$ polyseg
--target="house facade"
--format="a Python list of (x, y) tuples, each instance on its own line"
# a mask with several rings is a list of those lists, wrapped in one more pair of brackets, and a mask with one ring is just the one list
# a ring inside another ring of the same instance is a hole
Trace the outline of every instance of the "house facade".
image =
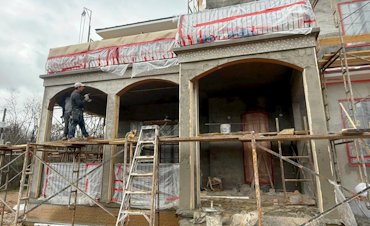
[[(50, 141), (54, 108), (65, 94), (70, 93), (75, 82), (86, 83), (86, 92), (91, 94), (92, 102), (86, 105), (85, 112), (104, 118), (104, 139), (124, 138), (126, 133), (145, 124), (168, 121), (169, 132), (162, 134), (183, 137), (191, 137), (212, 133), (219, 133), (221, 124), (229, 124), (231, 132), (245, 131), (268, 132), (291, 128), (297, 131), (309, 130), (311, 134), (325, 134), (329, 131), (338, 131), (348, 126), (338, 103), (347, 101), (339, 72), (334, 68), (324, 71), (330, 118), (328, 122), (322, 90), (322, 79), (319, 59), (325, 60), (325, 54), (331, 53), (337, 44), (320, 47), (319, 42), (338, 36), (338, 11), (333, 19), (331, 15), (337, 2), (321, 1), (313, 8), (309, 1), (282, 0), (264, 1), (229, 1), (227, 6), (224, 1), (208, 0), (202, 3), (206, 9), (198, 13), (107, 28), (97, 29), (97, 33), (102, 37), (101, 41), (51, 49), (49, 55), (46, 74), (40, 76), (44, 81), (43, 109), (38, 142)], [(192, 210), (201, 207), (201, 189), (205, 187), (209, 176), (222, 178), (224, 189), (231, 190), (241, 184), (250, 184), (252, 180), (250, 147), (239, 141), (226, 142), (194, 142), (174, 144), (163, 147), (161, 163), (177, 164), (177, 179), (179, 184), (176, 198), (179, 209)], [(325, 140), (311, 141), (313, 169), (323, 177), (315, 177), (311, 183), (287, 184), (287, 191), (299, 190), (312, 196), (319, 211), (324, 211), (336, 204), (333, 187), (327, 179), (334, 179), (335, 175), (329, 163), (331, 157), (328, 151), (329, 142)], [(356, 160), (350, 147), (340, 146), (338, 150), (338, 163), (341, 180), (346, 187), (353, 188), (360, 180)], [(283, 187), (282, 174), (292, 178), (297, 171), (287, 165), (282, 171), (278, 159), (265, 156), (266, 166), (265, 171), (269, 176), (261, 175), (261, 185), (279, 190)], [(100, 202), (109, 206), (116, 194), (114, 182), (117, 164), (122, 162), (122, 155), (103, 165), (101, 175), (101, 192)], [(364, 62), (362, 68), (351, 70), (356, 100), (361, 99), (363, 105), (369, 109), (369, 71)], [(33, 179), (32, 195), (36, 198), (42, 195), (45, 175), (43, 167), (40, 163), (35, 169), (38, 173)], [(285, 155), (302, 154), (306, 151), (302, 142), (282, 144)], [(117, 147), (105, 145), (102, 159), (108, 159), (117, 152)], [(361, 120), (365, 128), (369, 113), (362, 111)], [(277, 148), (277, 143), (268, 143), (266, 147)], [(314, 192), (307, 192), (310, 186)], [(330, 218), (339, 218), (334, 214)]]

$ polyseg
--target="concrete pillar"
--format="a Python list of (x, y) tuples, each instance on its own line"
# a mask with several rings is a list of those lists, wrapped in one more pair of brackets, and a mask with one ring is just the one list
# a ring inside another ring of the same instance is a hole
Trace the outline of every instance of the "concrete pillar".
[[(119, 107), (119, 97), (114, 94), (108, 94), (107, 97), (106, 116), (105, 120), (106, 124), (106, 128), (104, 136), (105, 139), (112, 139), (116, 138), (117, 134), (118, 127)], [(102, 186), (102, 202), (110, 202), (112, 195), (113, 178), (114, 172), (114, 167), (115, 159), (111, 159), (111, 160), (103, 165), (102, 175), (102, 184), (105, 186)], [(109, 159), (115, 154), (116, 150), (116, 146), (108, 145), (103, 146), (103, 161)]]
[[(305, 67), (303, 74), (303, 81), (306, 103), (308, 122), (311, 134), (323, 134), (327, 133), (325, 113), (322, 97), (321, 85), (320, 81), (319, 72), (315, 61), (311, 66)], [(333, 175), (331, 169), (330, 164), (328, 164), (330, 157), (328, 150), (328, 141), (312, 141), (313, 159), (315, 166), (315, 170), (321, 175), (327, 178), (333, 179)], [(318, 207), (321, 212), (335, 205), (335, 197), (333, 187), (326, 179), (316, 177), (317, 199), (318, 203)], [(311, 49), (314, 53), (314, 48)]]
[[(42, 143), (50, 140), (51, 126), (52, 124), (53, 110), (49, 110), (48, 107), (50, 100), (50, 99), (47, 94), (47, 90), (45, 88), (44, 95), (42, 105), (42, 110), (40, 120), (39, 128), (37, 138), (37, 143)], [(33, 182), (31, 186), (30, 197), (36, 198), (39, 197), (41, 190), (41, 183), (43, 166), (41, 162), (37, 159), (36, 158), (33, 171), (34, 173), (32, 176), (32, 180)], [(43, 158), (43, 152), (38, 152), (36, 153), (38, 157)]]
[[(182, 142), (179, 146), (180, 179), (180, 200), (179, 205), (180, 209), (195, 209), (195, 202), (194, 198), (195, 194), (195, 177), (194, 179), (195, 173), (194, 161), (195, 159), (195, 144), (186, 142)], [(179, 96), (179, 137), (185, 137), (192, 136), (194, 132), (193, 128), (194, 124), (193, 110), (194, 106), (193, 102), (194, 100), (194, 94), (193, 83), (189, 81), (188, 76), (182, 75), (182, 72), (180, 68)]]

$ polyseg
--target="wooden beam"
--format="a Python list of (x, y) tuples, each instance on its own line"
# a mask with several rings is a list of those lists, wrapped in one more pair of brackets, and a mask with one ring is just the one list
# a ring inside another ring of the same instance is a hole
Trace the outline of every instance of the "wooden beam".
[[(318, 140), (353, 139), (357, 139), (359, 138), (366, 139), (370, 138), (370, 132), (356, 133), (355, 134), (349, 133), (345, 129), (342, 133), (324, 134), (306, 135), (302, 135), (295, 133), (295, 135), (276, 135), (276, 132), (266, 133), (256, 133), (255, 136), (256, 141), (287, 141), (310, 140)], [(159, 142), (162, 144), (167, 144), (185, 142), (197, 142), (195, 141), (204, 142), (233, 141), (251, 142), (252, 138), (251, 133), (229, 134), (214, 134), (214, 133), (210, 135), (208, 134), (202, 134), (197, 136), (189, 137), (167, 137), (165, 136), (159, 137)], [(112, 145), (122, 145), (126, 142), (122, 139), (112, 139), (108, 140), (97, 140), (83, 141), (65, 142), (66, 144), (73, 145), (99, 145), (103, 144)], [(30, 144), (33, 145), (51, 147), (64, 147), (59, 140), (54, 146), (53, 142)], [(24, 147), (23, 145), (20, 147)]]
[[(351, 35), (343, 36), (344, 43), (353, 43), (366, 42), (370, 42), (370, 33), (366, 34), (356, 35)], [(341, 43), (340, 36), (336, 36), (334, 37), (322, 37), (318, 39), (319, 45), (322, 46), (337, 46), (341, 45)]]

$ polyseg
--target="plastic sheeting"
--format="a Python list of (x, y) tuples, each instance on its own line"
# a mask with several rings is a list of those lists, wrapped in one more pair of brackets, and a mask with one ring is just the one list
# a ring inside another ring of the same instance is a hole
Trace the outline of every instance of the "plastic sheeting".
[(123, 64), (125, 65), (113, 65), (102, 67), (101, 68), (101, 69), (103, 72), (107, 72), (121, 76), (123, 76), (127, 70), (129, 65), (127, 64)]
[[(173, 164), (161, 163), (159, 167), (159, 193), (160, 191), (159, 200), (159, 209), (167, 209), (179, 206), (178, 205), (179, 193), (179, 164)], [(121, 162), (120, 164), (116, 164), (114, 170), (115, 174), (114, 185), (114, 192), (112, 202), (120, 203), (122, 199), (122, 195), (124, 190), (123, 181), (124, 181), (123, 172), (123, 165)], [(150, 208), (150, 196), (146, 195), (136, 195), (131, 197), (131, 205), (136, 208)], [(143, 178), (137, 179), (136, 177), (133, 181), (133, 190), (151, 190), (151, 178)], [(143, 163), (138, 165), (138, 172), (152, 172), (152, 165)], [(129, 168), (127, 168), (127, 176), (129, 171)], [(157, 206), (157, 200), (156, 203)]]
[[(341, 217), (341, 221), (345, 224), (343, 225), (353, 226), (357, 226), (357, 223), (353, 213), (350, 207), (350, 205), (349, 203), (345, 203), (343, 204), (337, 208), (338, 210), (339, 216)], [(344, 201), (346, 199), (343, 193), (341, 192), (340, 185), (339, 185), (332, 181), (328, 181), (334, 186), (334, 188), (336, 203), (340, 203)]]
[(132, 73), (131, 77), (134, 77), (140, 74), (154, 70), (159, 69), (164, 69), (173, 66), (178, 65), (178, 61), (177, 57), (172, 59), (160, 60), (144, 62), (137, 63), (133, 64), (132, 69)]
[(100, 68), (108, 66), (117, 65), (133, 64), (141, 62), (159, 61), (156, 67), (161, 67), (160, 62), (164, 63), (166, 68), (166, 61), (160, 61), (163, 60), (177, 58), (173, 50), (176, 43), (175, 38), (176, 31), (172, 30), (168, 31), (154, 32), (150, 34), (144, 34), (94, 42), (90, 44), (70, 46), (53, 49), (50, 50), (49, 56), (46, 65), (46, 69), (49, 74), (58, 72), (62, 72), (70, 70), (83, 69)]
[[(78, 186), (81, 189), (94, 199), (98, 201), (101, 197), (101, 191), (102, 169), (101, 167), (97, 169), (92, 172), (92, 170), (99, 166), (99, 164), (93, 163), (81, 163), (80, 166), (79, 178), (90, 172), (91, 173), (84, 177), (79, 181)], [(43, 183), (42, 194), (39, 199), (42, 200), (47, 198), (53, 195), (69, 185), (69, 183), (63, 179), (56, 173), (48, 167), (44, 167), (43, 176)], [(73, 163), (50, 163), (50, 166), (69, 180), (72, 181)], [(56, 204), (60, 204), (64, 205), (68, 204), (71, 189), (70, 187), (53, 198), (49, 200), (49, 203)], [(84, 194), (78, 191), (77, 194), (77, 204), (85, 204), (94, 205), (93, 201)], [(74, 177), (73, 180), (77, 180)]]
[(314, 14), (311, 6), (309, 0), (262, 0), (248, 3), (204, 11), (196, 14), (181, 15), (178, 26), (177, 41), (181, 46), (185, 46), (239, 38), (277, 32), (281, 33), (300, 34), (306, 34), (311, 32), (311, 27), (315, 20)]

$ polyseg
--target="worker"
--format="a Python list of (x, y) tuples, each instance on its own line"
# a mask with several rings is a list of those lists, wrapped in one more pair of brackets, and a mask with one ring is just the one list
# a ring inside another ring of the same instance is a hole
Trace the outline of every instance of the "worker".
[(70, 117), (72, 109), (71, 101), (70, 96), (71, 95), (68, 95), (65, 100), (65, 101), (63, 109), (63, 113), (64, 127), (63, 136), (62, 140), (67, 140), (69, 131), (69, 127)]
[(67, 140), (68, 136), (69, 129), (69, 121), (72, 108), (71, 105), (70, 97), (70, 93), (68, 92), (69, 93), (65, 93), (57, 102), (60, 107), (61, 105), (62, 110), (62, 114), (61, 119), (62, 117), (62, 123), (64, 123), (63, 136), (62, 140)]
[(89, 96), (89, 94), (81, 95), (85, 88), (85, 85), (80, 82), (78, 82), (74, 84), (74, 88), (75, 88), (71, 95), (70, 99), (72, 108), (69, 121), (70, 121), (69, 126), (68, 140), (69, 139), (74, 139), (76, 127), (78, 124), (85, 139), (86, 138), (90, 138), (88, 133), (87, 132), (85, 127), (85, 123), (83, 114), (84, 110), (84, 105), (86, 102), (90, 102), (92, 101)]
[[(361, 217), (370, 218), (370, 203), (368, 197), (368, 191), (361, 193), (358, 197), (350, 202), (350, 205), (354, 214), (355, 215)], [(356, 185), (355, 188), (356, 193), (358, 193), (362, 191), (367, 188), (366, 183), (363, 182)], [(370, 186), (370, 184), (367, 185)]]

